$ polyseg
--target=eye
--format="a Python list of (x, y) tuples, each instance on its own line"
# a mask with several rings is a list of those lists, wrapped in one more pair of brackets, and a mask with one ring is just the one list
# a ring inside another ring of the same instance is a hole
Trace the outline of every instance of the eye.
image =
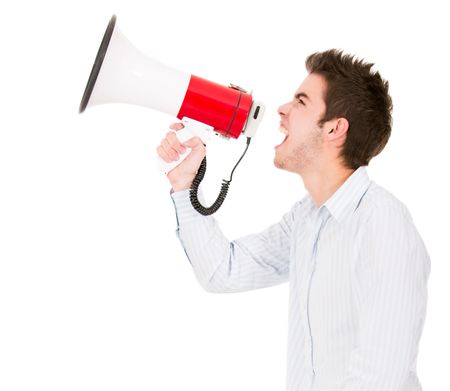
[(307, 95), (305, 93), (299, 92), (295, 94), (295, 98), (300, 105), (306, 106), (305, 100), (304, 100), (305, 98), (308, 99)]

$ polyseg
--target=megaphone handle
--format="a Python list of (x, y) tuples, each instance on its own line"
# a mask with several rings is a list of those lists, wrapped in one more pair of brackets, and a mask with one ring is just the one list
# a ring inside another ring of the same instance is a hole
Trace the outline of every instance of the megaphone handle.
[[(185, 117), (182, 120), (184, 128), (174, 132), (181, 143), (183, 143), (192, 138), (196, 136), (200, 138), (205, 145), (210, 137), (213, 131), (213, 127), (195, 120)], [(180, 164), (191, 152), (191, 148), (186, 148), (186, 151), (180, 155), (178, 160), (169, 163), (158, 157), (158, 164), (161, 170), (166, 174), (172, 170)]]

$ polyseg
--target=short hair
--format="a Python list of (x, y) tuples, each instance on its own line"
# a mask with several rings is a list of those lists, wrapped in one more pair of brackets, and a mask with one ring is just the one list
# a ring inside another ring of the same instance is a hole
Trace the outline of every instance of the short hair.
[(341, 156), (346, 167), (353, 169), (367, 165), (371, 159), (382, 151), (390, 137), (392, 124), (392, 100), (389, 94), (389, 83), (381, 78), (379, 72), (375, 72), (371, 69), (374, 64), (365, 62), (349, 54), (345, 54), (340, 50), (332, 49), (322, 52), (316, 52), (307, 57), (305, 64), (308, 72), (321, 75), (326, 81), (326, 89), (324, 98), (326, 109), (324, 116), (319, 123), (321, 127), (326, 121), (341, 117), (346, 118), (349, 124), (346, 140), (341, 150)]

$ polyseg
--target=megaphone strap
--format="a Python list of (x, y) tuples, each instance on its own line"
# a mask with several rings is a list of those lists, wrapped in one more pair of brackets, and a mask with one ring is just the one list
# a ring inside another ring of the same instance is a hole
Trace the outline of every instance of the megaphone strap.
[[(225, 135), (227, 137), (229, 137), (229, 133), (232, 128), (237, 113), (240, 106), (240, 104), (242, 96), (242, 91), (239, 90), (239, 94), (238, 101), (236, 105), (228, 128)], [(234, 87), (229, 87), (232, 88)]]

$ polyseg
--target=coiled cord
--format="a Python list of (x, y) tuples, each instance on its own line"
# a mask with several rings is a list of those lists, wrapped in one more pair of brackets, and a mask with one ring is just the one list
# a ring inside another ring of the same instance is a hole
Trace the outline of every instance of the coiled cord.
[(231, 172), (229, 181), (223, 178), (220, 192), (215, 202), (211, 206), (207, 207), (203, 206), (198, 199), (198, 189), (200, 184), (204, 177), (206, 170), (206, 155), (202, 161), (198, 171), (191, 185), (190, 192), (190, 200), (193, 207), (201, 214), (205, 216), (211, 215), (217, 211), (221, 206), (227, 195), (234, 171), (243, 158), (247, 151), (251, 140), (248, 136), (245, 150)]

